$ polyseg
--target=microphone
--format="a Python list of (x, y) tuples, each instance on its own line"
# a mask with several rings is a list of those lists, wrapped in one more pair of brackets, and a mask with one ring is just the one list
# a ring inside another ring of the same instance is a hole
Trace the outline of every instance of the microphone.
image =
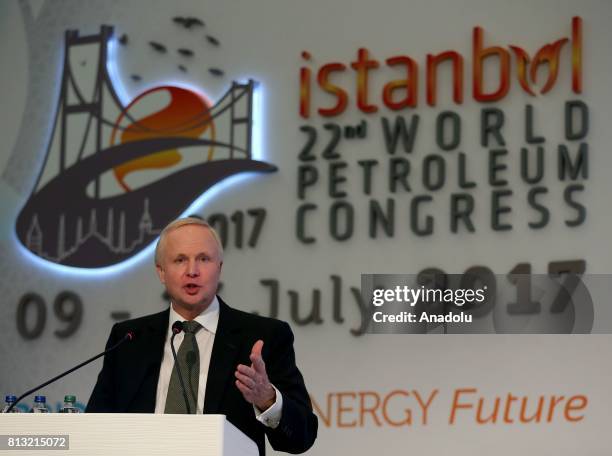
[(67, 371), (24, 393), (7, 409), (5, 413), (8, 413), (24, 398), (44, 387), (56, 381), (78, 369), (113, 351), (127, 341), (131, 341), (134, 340), (135, 336), (134, 332), (128, 331), (117, 343), (108, 349), (89, 359), (72, 368)]
[(180, 367), (177, 361), (177, 357), (176, 352), (174, 345), (174, 339), (176, 335), (183, 331), (183, 322), (176, 320), (172, 325), (172, 334), (170, 343), (175, 365), (176, 367), (179, 380), (181, 387), (182, 392), (188, 414), (191, 414), (189, 403)]

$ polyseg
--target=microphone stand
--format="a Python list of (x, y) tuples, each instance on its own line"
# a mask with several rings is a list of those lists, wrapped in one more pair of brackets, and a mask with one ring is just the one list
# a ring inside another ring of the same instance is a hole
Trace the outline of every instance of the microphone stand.
[(24, 398), (42, 388), (56, 381), (65, 376), (97, 359), (114, 350), (128, 340), (133, 340), (134, 336), (133, 332), (128, 332), (122, 339), (113, 346), (101, 353), (85, 361), (65, 372), (49, 380), (42, 384), (35, 387), (19, 396), (15, 402), (7, 409), (5, 413), (8, 413)]

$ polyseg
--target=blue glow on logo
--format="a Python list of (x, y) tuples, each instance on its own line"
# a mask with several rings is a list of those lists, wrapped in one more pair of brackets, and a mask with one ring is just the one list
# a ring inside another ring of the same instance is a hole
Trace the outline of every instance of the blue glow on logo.
[(117, 49), (117, 40), (113, 39), (110, 39), (107, 44), (107, 70), (111, 83), (120, 102), (123, 107), (127, 106), (132, 99), (125, 88), (120, 78), (117, 63), (116, 51)]
[(263, 85), (259, 83), (255, 87), (253, 93), (253, 101), (252, 116), (253, 120), (252, 127), (252, 158), (258, 160), (265, 161), (264, 155), (266, 150), (264, 143), (264, 134), (265, 128), (264, 121), (265, 117), (264, 108), (264, 90)]

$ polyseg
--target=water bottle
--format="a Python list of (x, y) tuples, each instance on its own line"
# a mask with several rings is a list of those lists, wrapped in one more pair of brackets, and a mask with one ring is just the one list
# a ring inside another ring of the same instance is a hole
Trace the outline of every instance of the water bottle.
[[(6, 404), (2, 411), (2, 413), (6, 413), (9, 408), (12, 404), (16, 402), (17, 398), (13, 395), (6, 395), (5, 400)], [(16, 406), (9, 412), (12, 413), (19, 413), (19, 411)]]
[(79, 413), (79, 409), (75, 406), (76, 400), (76, 396), (72, 395), (66, 395), (64, 398), (64, 405), (60, 413)]
[(35, 395), (34, 405), (31, 412), (34, 413), (49, 413), (49, 410), (46, 404), (46, 397), (42, 395), (37, 395), (36, 397)]

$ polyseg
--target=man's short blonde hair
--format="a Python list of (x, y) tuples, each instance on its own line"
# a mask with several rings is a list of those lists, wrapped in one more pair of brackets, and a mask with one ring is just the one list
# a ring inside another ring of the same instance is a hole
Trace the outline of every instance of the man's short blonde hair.
[(165, 245), (166, 238), (169, 233), (183, 226), (190, 225), (198, 225), (207, 228), (216, 242), (218, 247), (219, 258), (222, 262), (223, 258), (223, 246), (220, 237), (214, 228), (208, 224), (205, 220), (195, 217), (186, 217), (175, 220), (166, 226), (162, 231), (158, 240), (155, 251), (155, 256), (154, 258), (156, 266), (160, 264), (162, 252)]

